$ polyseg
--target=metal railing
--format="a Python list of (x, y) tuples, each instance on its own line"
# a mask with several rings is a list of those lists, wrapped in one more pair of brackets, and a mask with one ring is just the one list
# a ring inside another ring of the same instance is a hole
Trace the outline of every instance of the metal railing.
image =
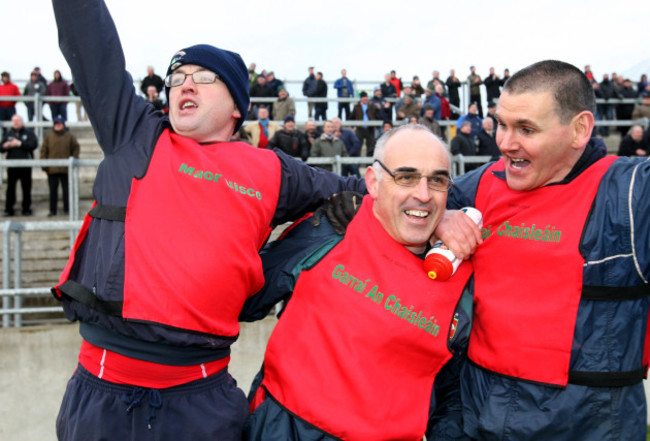
[[(23, 247), (22, 232), (33, 231), (70, 231), (71, 244), (82, 225), (82, 221), (36, 221), (22, 222), (6, 221), (3, 225), (3, 248), (2, 253), (3, 259), (2, 263), (3, 275), (2, 288), (0, 292), (2, 299), (2, 308), (0, 312), (2, 316), (2, 327), (11, 327), (13, 315), (13, 326), (22, 327), (22, 314), (29, 313), (43, 313), (60, 312), (62, 307), (36, 307), (24, 308), (21, 303), (24, 296), (47, 295), (50, 291), (50, 287), (22, 289), (22, 251)], [(12, 235), (13, 233), (15, 246), (13, 250), (13, 289), (11, 285), (11, 277)]]
[[(0, 312), (2, 316), (2, 327), (23, 327), (23, 314), (43, 314), (63, 311), (60, 306), (46, 307), (23, 307), (23, 297), (50, 296), (50, 287), (22, 288), (23, 272), (22, 252), (23, 248), (22, 232), (51, 231), (70, 231), (70, 250), (82, 224), (82, 220), (77, 220), (79, 215), (79, 193), (78, 189), (79, 175), (79, 168), (83, 166), (97, 166), (101, 160), (80, 160), (71, 158), (67, 160), (11, 160), (0, 161), (0, 166), (68, 166), (70, 183), (70, 213), (71, 219), (67, 221), (5, 221), (2, 228), (3, 234), (2, 263), (3, 275), (2, 287), (0, 294), (2, 305)], [(349, 164), (370, 165), (374, 160), (370, 157), (347, 157), (336, 156), (330, 157), (309, 158), (307, 164), (316, 166), (323, 165), (330, 166), (335, 173), (341, 174), (343, 166)], [(467, 163), (477, 164), (489, 162), (490, 156), (467, 156), (457, 155), (452, 158), (452, 175), (463, 174)], [(12, 255), (14, 264), (12, 269)]]
[(8, 160), (0, 157), (0, 184), (2, 184), (2, 168), (33, 167), (68, 167), (69, 206), (69, 214), (70, 220), (74, 220), (79, 219), (79, 190), (80, 174), (79, 172), (81, 167), (98, 167), (102, 159), (79, 159), (70, 157), (67, 159), (14, 159)]
[[(62, 102), (77, 103), (81, 101), (78, 96), (42, 96), (37, 94), (33, 96), (0, 96), (0, 101), (27, 102), (34, 104), (34, 121), (24, 123), (28, 127), (33, 128), (39, 139), (43, 137), (44, 128), (50, 128), (52, 123), (44, 119), (43, 106), (46, 102)], [(312, 98), (292, 96), (294, 102), (316, 103), (321, 102), (335, 103), (344, 102), (354, 104), (359, 101), (359, 97), (341, 98), (334, 97), (318, 98)], [(642, 120), (597, 120), (595, 126), (630, 126), (644, 122)], [(641, 98), (628, 98), (624, 99), (596, 99), (596, 104), (637, 104), (641, 102)], [(65, 124), (70, 128), (90, 128), (91, 124), (87, 121), (79, 122), (69, 122)], [(273, 103), (275, 99), (252, 97), (250, 103)], [(341, 122), (345, 126), (358, 126), (360, 121), (346, 120)], [(442, 125), (454, 125), (457, 120), (448, 120), (446, 121), (437, 121)], [(6, 128), (11, 127), (11, 121), (0, 121), (0, 126)], [(466, 113), (460, 108), (451, 105), (453, 112), (460, 114)], [(396, 98), (385, 98), (390, 104), (394, 104), (399, 100)], [(307, 119), (300, 120), (296, 119), (298, 124), (304, 123)], [(324, 121), (316, 121), (316, 125), (322, 125)], [(396, 124), (400, 124), (400, 121), (392, 121)], [(643, 127), (647, 128), (647, 121)], [(375, 124), (381, 125), (381, 121)]]

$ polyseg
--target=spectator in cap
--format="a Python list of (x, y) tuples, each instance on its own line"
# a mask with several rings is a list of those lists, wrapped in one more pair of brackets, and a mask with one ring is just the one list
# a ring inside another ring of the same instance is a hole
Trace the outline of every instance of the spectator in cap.
[(294, 99), (290, 97), (287, 91), (284, 86), (280, 86), (278, 92), (278, 97), (274, 103), (273, 102), (272, 119), (275, 121), (282, 121), (286, 116), (290, 115), (295, 116), (296, 112)]
[(296, 128), (295, 120), (293, 115), (287, 115), (284, 119), (284, 125), (282, 129), (276, 132), (269, 142), (268, 148), (277, 148), (291, 156), (299, 158), (303, 161), (307, 161), (310, 150), (310, 145), (305, 135), (298, 130)]
[(397, 112), (397, 119), (407, 119), (411, 116), (419, 117), (420, 113), (420, 107), (415, 101), (413, 95), (404, 95), (404, 103)]
[(164, 84), (170, 111), (167, 116), (155, 111), (136, 93), (131, 75), (126, 71), (124, 54), (115, 25), (103, 0), (53, 0), (60, 47), (73, 75), (105, 157), (98, 170), (93, 189), (96, 204), (86, 218), (68, 264), (54, 290), (69, 320), (79, 321), (83, 340), (75, 373), (68, 384), (55, 429), (60, 441), (148, 439), (240, 441), (249, 409), (246, 397), (228, 372), (230, 348), (239, 335), (239, 316), (245, 302), (264, 284), (259, 252), (273, 227), (301, 217), (335, 193), (366, 188), (355, 178), (347, 179), (310, 167), (278, 150), (254, 148), (242, 142), (228, 142), (246, 120), (250, 103), (247, 67), (237, 53), (205, 44), (187, 46), (171, 56)]
[(434, 110), (434, 117), (437, 121), (441, 119), (442, 106), (442, 102), (440, 98), (435, 91), (435, 85), (433, 89), (428, 87), (425, 91), (425, 95), (424, 104), (429, 104)]
[(406, 103), (407, 97), (412, 102), (418, 105), (418, 109), (421, 109), (422, 105), (419, 99), (412, 93), (412, 89), (410, 85), (404, 87), (402, 96), (396, 100), (394, 107), (396, 114), (397, 115), (402, 107)]
[[(71, 132), (66, 130), (65, 122), (62, 118), (58, 117), (53, 120), (53, 131), (45, 135), (40, 151), (40, 159), (66, 159), (70, 157), (79, 158), (80, 146), (76, 138)], [(69, 214), (68, 179), (68, 167), (62, 166), (44, 167), (43, 170), (48, 174), (49, 196), (49, 212), (48, 216), (57, 216), (58, 192), (59, 183), (62, 189), (63, 209), (64, 214)]]

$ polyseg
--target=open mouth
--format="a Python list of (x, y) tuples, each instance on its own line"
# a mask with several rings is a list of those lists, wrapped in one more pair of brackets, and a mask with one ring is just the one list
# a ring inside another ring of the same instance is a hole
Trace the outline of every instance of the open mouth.
[(517, 169), (522, 169), (530, 165), (530, 161), (524, 159), (518, 158), (510, 158), (510, 163), (512, 168)]
[(179, 103), (179, 107), (181, 111), (190, 111), (194, 109), (198, 108), (198, 104), (194, 101), (190, 99), (184, 99)]

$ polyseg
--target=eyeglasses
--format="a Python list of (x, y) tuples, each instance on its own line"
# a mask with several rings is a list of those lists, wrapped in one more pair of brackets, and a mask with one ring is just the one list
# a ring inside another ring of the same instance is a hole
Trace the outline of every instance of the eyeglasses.
[(194, 83), (197, 84), (210, 84), (214, 83), (217, 79), (221, 79), (219, 75), (211, 71), (207, 70), (200, 70), (192, 73), (186, 73), (176, 72), (172, 73), (165, 78), (165, 85), (168, 87), (176, 87), (182, 85), (185, 81), (188, 76), (191, 76)]
[(396, 184), (405, 187), (413, 187), (417, 185), (422, 177), (426, 177), (428, 189), (444, 192), (448, 191), (454, 184), (451, 177), (443, 174), (435, 174), (431, 176), (425, 176), (418, 172), (404, 171), (391, 172), (381, 161), (375, 160), (393, 179)]

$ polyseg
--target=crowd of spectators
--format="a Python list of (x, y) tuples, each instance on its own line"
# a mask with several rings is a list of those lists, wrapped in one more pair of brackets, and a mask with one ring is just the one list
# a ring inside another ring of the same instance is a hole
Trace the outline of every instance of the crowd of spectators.
[[(452, 68), (445, 80), (436, 69), (426, 84), (416, 75), (405, 81), (393, 70), (384, 75), (384, 80), (369, 89), (357, 89), (346, 69), (342, 69), (339, 77), (331, 83), (337, 98), (337, 118), (328, 118), (328, 83), (321, 72), (310, 66), (302, 85), (302, 95), (308, 99), (308, 120), (300, 131), (296, 123), (296, 102), (282, 82), (273, 71), (261, 70), (254, 63), (249, 66), (250, 95), (253, 99), (247, 117), (249, 121), (232, 137), (262, 148), (276, 147), (304, 161), (310, 157), (340, 155), (345, 157), (372, 156), (376, 139), (396, 123), (418, 122), (449, 143), (452, 154), (489, 156), (494, 159), (499, 156), (496, 140), (497, 123), (494, 114), (501, 90), (511, 73), (506, 68), (500, 76), (492, 66), (483, 79), (471, 65), (465, 79)], [(619, 120), (626, 121), (650, 118), (650, 85), (645, 74), (636, 82), (615, 73), (605, 73), (599, 82), (588, 64), (583, 70), (592, 83), (596, 97), (604, 100), (627, 99), (624, 103), (599, 102), (595, 117), (601, 121)], [(13, 83), (9, 72), (1, 72), (0, 96), (65, 96), (76, 95), (74, 84), (63, 77), (59, 69), (54, 72), (52, 81), (48, 82), (39, 69), (34, 67), (22, 91)], [(650, 133), (641, 126), (617, 125), (616, 130), (621, 134), (620, 155), (647, 155), (650, 151)], [(140, 83), (142, 95), (155, 109), (164, 113), (168, 111), (164, 90), (164, 81), (150, 65)], [(65, 123), (68, 118), (66, 100), (47, 101), (52, 117)], [(16, 112), (16, 101), (0, 101), (0, 121), (9, 121)], [(468, 86), (469, 97), (466, 114), (461, 108), (460, 91), (464, 83)], [(35, 119), (36, 110), (34, 101), (25, 101), (28, 121)], [(611, 127), (599, 124), (593, 135), (609, 136)], [(359, 175), (359, 165), (345, 165), (343, 172), (347, 175)], [(77, 121), (87, 120), (82, 104), (76, 100)], [(357, 125), (343, 124), (342, 120), (357, 121)], [(440, 121), (455, 121), (451, 125)], [(487, 110), (484, 117), (484, 103)]]
[[(498, 100), (503, 86), (511, 74), (506, 68), (500, 76), (492, 66), (485, 77), (481, 77), (474, 66), (470, 66), (468, 76), (457, 75), (455, 69), (451, 69), (447, 78), (443, 79), (438, 70), (434, 70), (425, 87), (417, 74), (410, 81), (404, 80), (393, 70), (383, 76), (385, 80), (368, 90), (357, 89), (346, 69), (342, 69), (340, 77), (330, 83), (337, 99), (337, 117), (343, 120), (354, 120), (353, 101), (361, 96), (361, 92), (368, 93), (376, 111), (374, 116), (375, 120), (406, 121), (413, 115), (423, 117), (425, 105), (429, 104), (434, 108), (434, 120), (457, 120), (462, 116), (460, 90), (465, 83), (469, 88), (469, 99), (465, 104), (466, 108), (475, 103), (478, 116), (483, 119), (485, 107)], [(295, 103), (284, 84), (272, 71), (264, 69), (258, 72), (256, 64), (252, 63), (249, 67), (250, 96), (253, 100), (248, 118), (251, 122), (257, 119), (257, 109), (261, 106), (266, 107), (272, 120), (282, 122), (287, 115), (296, 116)], [(54, 71), (52, 81), (48, 82), (37, 66), (31, 73), (22, 93), (12, 81), (9, 72), (3, 72), (0, 96), (33, 96), (37, 94), (51, 96), (68, 96), (76, 94), (73, 82), (64, 78), (59, 70)], [(596, 97), (606, 100), (613, 99), (637, 99), (650, 92), (650, 86), (645, 74), (636, 82), (615, 72), (603, 74), (601, 82), (597, 80), (588, 64), (584, 70), (593, 85)], [(329, 86), (322, 73), (309, 66), (309, 73), (302, 86), (302, 96), (316, 100), (308, 102), (308, 117), (318, 121), (327, 121)], [(141, 95), (158, 110), (167, 112), (163, 89), (165, 80), (155, 73), (153, 66), (148, 66), (147, 71), (140, 81)], [(598, 120), (626, 120), (637, 119), (632, 114), (647, 115), (650, 111), (643, 106), (630, 103), (599, 103), (596, 115)], [(67, 120), (67, 102), (58, 100), (48, 102), (52, 116)], [(16, 101), (0, 101), (0, 121), (9, 121), (15, 110)], [(25, 101), (28, 121), (32, 121), (35, 114), (34, 101)], [(598, 129), (600, 136), (607, 136), (611, 128), (605, 125), (599, 125)], [(80, 103), (77, 108), (78, 121), (87, 120)], [(629, 126), (617, 126), (622, 137), (627, 133)]]

